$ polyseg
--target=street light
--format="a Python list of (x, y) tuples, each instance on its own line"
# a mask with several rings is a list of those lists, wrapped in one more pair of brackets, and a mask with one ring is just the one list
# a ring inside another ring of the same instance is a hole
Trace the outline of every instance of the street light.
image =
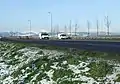
[(31, 35), (31, 20), (28, 20), (28, 21), (30, 25), (29, 24), (30, 32), (30, 37)]
[(99, 24), (98, 19), (96, 25), (97, 23), (96, 27), (97, 25), (97, 37), (99, 34)]
[(88, 38), (90, 34), (90, 23), (91, 22), (87, 21), (88, 33)]
[(50, 12), (48, 12), (50, 15), (51, 27), (51, 36), (52, 34), (52, 13)]

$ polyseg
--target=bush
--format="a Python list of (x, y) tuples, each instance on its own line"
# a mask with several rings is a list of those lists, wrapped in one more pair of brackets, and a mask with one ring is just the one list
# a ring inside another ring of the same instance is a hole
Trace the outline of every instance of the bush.
[(57, 84), (80, 84), (85, 82), (78, 80), (72, 81), (66, 80), (64, 80), (59, 83)]
[(120, 74), (118, 74), (117, 76), (118, 78), (114, 81), (116, 82), (120, 82)]
[(72, 75), (73, 71), (69, 70), (59, 69), (57, 70), (55, 70), (53, 74), (53, 80), (55, 81), (60, 78), (64, 78), (62, 77), (67, 76), (69, 79)]
[(91, 68), (89, 71), (89, 72), (92, 77), (96, 79), (96, 78), (100, 77), (104, 77), (108, 74), (111, 74), (113, 70), (113, 66), (107, 64), (109, 63), (102, 61), (98, 62), (93, 62), (88, 65), (89, 68)]

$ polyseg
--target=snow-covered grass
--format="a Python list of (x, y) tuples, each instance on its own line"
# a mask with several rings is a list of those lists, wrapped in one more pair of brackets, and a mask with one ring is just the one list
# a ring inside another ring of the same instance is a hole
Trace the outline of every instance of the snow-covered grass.
[[(0, 42), (0, 83), (5, 84), (15, 84), (19, 83), (32, 84), (97, 84), (101, 83), (101, 84), (105, 83), (105, 84), (109, 83), (114, 84), (112, 83), (119, 84), (120, 82), (120, 66), (119, 62), (113, 64), (111, 60), (107, 60), (98, 57), (103, 57), (107, 54), (101, 53), (91, 52), (89, 53), (84, 51), (80, 52), (76, 52), (73, 50), (68, 51), (67, 49), (66, 52), (64, 48), (64, 50), (57, 48), (52, 49), (52, 47), (46, 48), (48, 47), (42, 46), (43, 47), (37, 46), (29, 46), (24, 44), (16, 43), (10, 43)], [(96, 54), (97, 56), (98, 58), (96, 58)]]

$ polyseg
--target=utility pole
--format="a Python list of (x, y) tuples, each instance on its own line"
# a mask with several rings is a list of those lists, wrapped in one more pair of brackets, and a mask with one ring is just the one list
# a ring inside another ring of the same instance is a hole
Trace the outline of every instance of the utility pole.
[(76, 37), (77, 28), (77, 24), (75, 24), (75, 35)]
[(106, 24), (105, 24), (107, 28), (107, 35), (109, 36), (110, 33), (109, 30), (111, 22), (110, 20), (109, 22), (108, 16), (105, 16), (105, 20)]
[(90, 34), (90, 23), (91, 22), (87, 21), (87, 25), (88, 31), (88, 38)]
[(52, 30), (53, 32), (52, 27), (52, 21), (53, 23), (52, 18), (52, 13), (50, 12), (48, 12), (50, 15), (51, 27), (51, 36), (52, 34)]
[(97, 37), (99, 34), (99, 24), (98, 19), (96, 23), (97, 29)]
[(70, 21), (69, 27), (70, 31), (70, 37), (71, 35), (71, 19)]
[(28, 20), (29, 23), (30, 33), (29, 33), (31, 37), (31, 20)]

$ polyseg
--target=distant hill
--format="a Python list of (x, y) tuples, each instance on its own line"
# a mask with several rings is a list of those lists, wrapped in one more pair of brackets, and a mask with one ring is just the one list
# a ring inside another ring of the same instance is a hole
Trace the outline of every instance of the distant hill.
[(0, 36), (6, 37), (10, 36), (10, 32), (0, 32)]
[[(30, 34), (30, 32), (23, 33), (21, 32), (0, 32), (0, 36), (4, 37), (15, 36), (26, 35)], [(32, 32), (31, 33), (31, 35), (38, 35), (36, 33)]]
[[(23, 32), (25, 33), (21, 32), (0, 32), (0, 36), (6, 37), (13, 36), (27, 35), (30, 34), (30, 32)], [(76, 34), (82, 36), (83, 35), (87, 35), (89, 33), (85, 32), (76, 32)], [(91, 37), (92, 36), (96, 36), (96, 32), (90, 32)], [(99, 32), (99, 35), (106, 35), (106, 32)], [(110, 33), (110, 35), (120, 35), (120, 33)], [(31, 35), (36, 35), (34, 36), (38, 35), (38, 33), (32, 32), (31, 33)], [(73, 36), (75, 33), (75, 32), (71, 32)], [(53, 35), (56, 35), (58, 33), (53, 33)], [(52, 34), (50, 33), (49, 33), (50, 35)], [(63, 32), (58, 32), (61, 33)]]

